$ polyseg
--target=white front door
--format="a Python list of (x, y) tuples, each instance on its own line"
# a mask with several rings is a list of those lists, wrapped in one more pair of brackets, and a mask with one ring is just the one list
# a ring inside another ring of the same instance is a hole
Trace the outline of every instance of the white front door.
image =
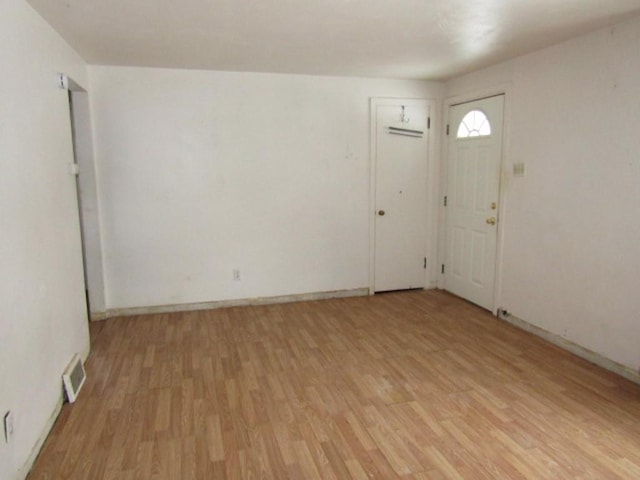
[(493, 310), (494, 292), (499, 194), (499, 185), (502, 143), (503, 110), (504, 96), (501, 95), (450, 107), (446, 199), (446, 240), (444, 272), (444, 285), (445, 289), (486, 309)]
[(375, 218), (374, 287), (375, 292), (416, 288), (425, 288), (425, 279), (427, 232), (427, 169), (428, 147), (428, 105), (426, 101), (410, 100), (398, 100), (381, 104), (372, 103), (375, 110)]

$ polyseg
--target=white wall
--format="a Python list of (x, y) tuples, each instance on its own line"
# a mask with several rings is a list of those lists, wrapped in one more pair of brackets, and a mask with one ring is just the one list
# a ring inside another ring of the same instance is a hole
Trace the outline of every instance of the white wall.
[[(447, 82), (447, 97), (469, 97), (508, 82), (508, 146), (503, 191), (507, 209), (501, 212), (504, 231), (501, 306), (522, 319), (567, 339), (637, 371), (640, 366), (640, 156), (640, 18)], [(515, 179), (508, 173), (515, 162), (525, 162), (526, 175)]]
[[(152, 306), (354, 289), (368, 286), (369, 210), (369, 97), (441, 98), (443, 84), (425, 82), (136, 68), (90, 67), (91, 99), (95, 125), (98, 180), (101, 194), (107, 309)], [(241, 282), (231, 280), (235, 267), (241, 271)]]
[(0, 56), (4, 71), (0, 78), (0, 226), (0, 340), (0, 414), (12, 409), (15, 415), (15, 437), (11, 445), (4, 444), (4, 434), (0, 435), (0, 479), (22, 479), (27, 473), (23, 467), (46, 428), (62, 394), (61, 374), (75, 352), (87, 353), (89, 349), (77, 207), (73, 179), (67, 172), (68, 164), (73, 160), (67, 93), (56, 86), (56, 72), (64, 71), (81, 83), (87, 83), (84, 63), (39, 16), (22, 0), (0, 1)]

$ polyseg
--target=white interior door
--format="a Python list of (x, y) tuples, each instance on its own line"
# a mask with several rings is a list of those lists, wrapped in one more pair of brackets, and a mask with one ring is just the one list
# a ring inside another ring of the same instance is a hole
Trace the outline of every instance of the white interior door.
[(378, 292), (416, 288), (424, 288), (425, 282), (427, 231), (427, 170), (428, 148), (428, 106), (426, 101), (408, 100), (398, 100), (391, 104), (375, 105), (375, 231), (374, 290)]
[(446, 221), (446, 246), (444, 272), (444, 288), (451, 292), (489, 310), (493, 309), (496, 260), (497, 226), (499, 219), (499, 185), (502, 142), (503, 110), (504, 96), (502, 95), (450, 107), (447, 174)]

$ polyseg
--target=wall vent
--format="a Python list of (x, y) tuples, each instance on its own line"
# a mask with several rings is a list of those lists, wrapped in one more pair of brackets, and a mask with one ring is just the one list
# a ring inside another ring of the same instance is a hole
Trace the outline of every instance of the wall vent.
[(79, 354), (75, 354), (62, 376), (65, 390), (69, 403), (74, 403), (86, 379), (86, 373)]

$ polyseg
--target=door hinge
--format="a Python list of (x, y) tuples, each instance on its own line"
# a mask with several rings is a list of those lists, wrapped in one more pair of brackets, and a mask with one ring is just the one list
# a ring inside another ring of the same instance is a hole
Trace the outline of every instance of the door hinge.
[(423, 268), (426, 269), (427, 267), (427, 259), (428, 258), (424, 257), (424, 261)]
[(447, 205), (447, 196), (444, 196), (443, 205), (444, 206), (446, 207)]
[(430, 129), (431, 120), (429, 116), (428, 118), (427, 125), (427, 129)]
[(442, 264), (441, 269), (441, 273), (444, 274), (445, 272), (445, 266), (446, 265)]
[(449, 135), (449, 124), (447, 124), (446, 127), (446, 135)]

